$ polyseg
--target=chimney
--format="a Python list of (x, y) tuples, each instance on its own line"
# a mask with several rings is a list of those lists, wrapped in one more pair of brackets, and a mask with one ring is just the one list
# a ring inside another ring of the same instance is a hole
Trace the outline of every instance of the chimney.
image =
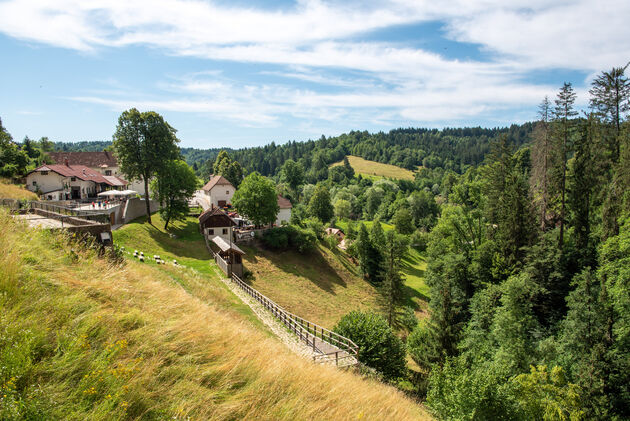
[(68, 158), (65, 158), (64, 160), (64, 164), (68, 167), (70, 167)]

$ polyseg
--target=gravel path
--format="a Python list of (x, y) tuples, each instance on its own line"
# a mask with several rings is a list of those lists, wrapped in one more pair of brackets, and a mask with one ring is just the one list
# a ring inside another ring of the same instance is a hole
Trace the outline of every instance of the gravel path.
[(266, 309), (260, 303), (243, 291), (240, 287), (230, 280), (221, 277), (222, 282), (224, 282), (228, 288), (246, 304), (248, 305), (257, 316), (291, 351), (312, 361), (315, 354), (311, 347), (300, 341), (296, 336), (289, 332), (283, 324), (279, 321)]

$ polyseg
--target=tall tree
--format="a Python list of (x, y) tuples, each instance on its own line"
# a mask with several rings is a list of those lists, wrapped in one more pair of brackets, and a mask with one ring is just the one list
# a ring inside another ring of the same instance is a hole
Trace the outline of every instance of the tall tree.
[(530, 186), (533, 193), (533, 198), (540, 215), (540, 226), (541, 230), (545, 230), (548, 222), (548, 215), (550, 204), (550, 173), (553, 157), (553, 153), (550, 122), (551, 122), (551, 103), (546, 95), (539, 107), (539, 119), (532, 133), (533, 140), (532, 153), (532, 170), (530, 174)]
[(157, 172), (152, 184), (152, 190), (154, 195), (161, 204), (160, 214), (165, 222), (164, 229), (167, 230), (170, 221), (183, 219), (188, 211), (188, 201), (193, 195), (196, 189), (198, 181), (194, 172), (186, 162), (181, 160), (174, 160), (167, 163), (161, 168)]
[(246, 177), (236, 191), (232, 199), (232, 203), (238, 211), (249, 219), (256, 225), (271, 224), (276, 220), (279, 209), (274, 182), (256, 172), (252, 172)]
[(364, 277), (373, 283), (377, 283), (380, 281), (382, 274), (382, 265), (381, 261), (382, 257), (380, 251), (373, 243), (367, 229), (363, 223), (361, 223), (356, 244), (356, 248), (361, 270)]
[(309, 202), (308, 207), (309, 214), (314, 217), (325, 223), (329, 222), (332, 218), (334, 214), (334, 210), (332, 206), (328, 189), (323, 184), (318, 184), (315, 188), (315, 190)]
[(240, 164), (231, 158), (227, 151), (223, 150), (218, 154), (213, 167), (213, 171), (215, 175), (220, 175), (224, 177), (236, 188), (238, 188), (243, 178), (243, 172)]
[(607, 122), (612, 126), (613, 132), (611, 137), (612, 159), (614, 163), (618, 162), (620, 154), (620, 142), (619, 137), (623, 115), (630, 110), (630, 80), (624, 74), (630, 63), (623, 67), (614, 67), (608, 72), (604, 71), (592, 81), (592, 87), (589, 92), (591, 95), (590, 104), (603, 118)]
[(385, 235), (384, 261), (385, 265), (385, 273), (383, 285), (384, 293), (386, 299), (388, 323), (391, 327), (396, 314), (396, 307), (401, 303), (403, 296), (403, 286), (404, 280), (402, 274), (402, 261), (403, 257), (407, 251), (408, 245), (407, 238), (390, 230)]
[(304, 182), (304, 170), (301, 164), (294, 161), (295, 160), (290, 159), (284, 162), (284, 164), (282, 168), (282, 172), (281, 176), (282, 180), (286, 182), (289, 186), (296, 194), (299, 193), (299, 188)]
[(576, 95), (571, 84), (566, 82), (560, 90), (555, 101), (554, 114), (554, 123), (556, 127), (556, 131), (557, 149), (559, 158), (560, 170), (558, 175), (561, 205), (559, 218), (560, 226), (559, 245), (562, 249), (564, 242), (564, 235), (566, 212), (566, 185), (567, 165), (568, 155), (571, 149), (571, 143), (574, 126), (573, 118), (578, 114), (574, 109), (574, 104), (576, 99)]
[(146, 210), (149, 223), (151, 223), (149, 196), (149, 181), (172, 160), (179, 158), (180, 154), (177, 144), (179, 141), (176, 136), (176, 130), (167, 123), (160, 114), (152, 111), (140, 113), (137, 109), (133, 108), (121, 113), (113, 140), (121, 170), (130, 179), (142, 179), (144, 183)]
[(596, 157), (596, 148), (600, 143), (598, 137), (599, 127), (594, 116), (590, 113), (588, 118), (578, 124), (578, 131), (575, 141), (573, 165), (569, 180), (568, 204), (571, 215), (571, 223), (574, 228), (577, 250), (582, 256), (584, 266), (593, 266), (595, 257), (595, 247), (590, 241), (592, 213), (594, 190), (598, 181), (596, 172), (598, 169)]

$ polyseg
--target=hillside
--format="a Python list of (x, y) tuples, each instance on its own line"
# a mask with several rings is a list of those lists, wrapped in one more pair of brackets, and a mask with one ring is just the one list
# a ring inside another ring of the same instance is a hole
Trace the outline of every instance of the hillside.
[[(330, 367), (318, 366), (294, 356), (275, 340), (257, 329), (233, 307), (229, 291), (187, 269), (130, 262), (120, 267), (96, 256), (95, 252), (43, 231), (32, 231), (16, 224), (0, 210), (0, 263), (4, 269), (0, 274), (0, 329), (0, 383), (3, 395), (0, 399), (0, 418), (67, 419), (422, 419), (427, 417), (419, 406), (392, 388)], [(189, 284), (206, 284), (208, 291), (207, 301), (194, 297), (182, 287), (178, 278)]]
[[(414, 179), (414, 173), (407, 169), (392, 165), (367, 160), (360, 157), (349, 155), (348, 158), (350, 165), (354, 170), (356, 175), (360, 174), (365, 177), (374, 178), (384, 177), (388, 178), (412, 180)], [(331, 167), (342, 165), (344, 161), (341, 161), (331, 164)]]
[(27, 190), (21, 186), (16, 185), (11, 183), (4, 179), (0, 179), (0, 199), (5, 198), (9, 199), (30, 200), (37, 200), (38, 198), (36, 194)]
[(251, 246), (242, 247), (247, 254), (244, 262), (246, 268), (252, 272), (254, 278), (248, 281), (252, 286), (278, 303), (289, 311), (331, 329), (341, 317), (354, 309), (377, 310), (382, 306), (379, 290), (360, 277), (357, 267), (340, 251), (334, 252), (320, 245), (316, 249), (305, 256), (295, 251), (274, 252)]

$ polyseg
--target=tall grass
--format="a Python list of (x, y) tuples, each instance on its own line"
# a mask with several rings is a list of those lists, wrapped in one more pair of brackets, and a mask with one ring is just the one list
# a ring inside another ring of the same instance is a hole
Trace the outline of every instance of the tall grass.
[(219, 287), (212, 298), (201, 299), (190, 294), (173, 277), (195, 276), (185, 269), (162, 270), (155, 266), (132, 262), (118, 267), (68, 238), (19, 225), (0, 209), (0, 419), (192, 419), (329, 420), (374, 419), (402, 420), (427, 418), (422, 408), (391, 387), (331, 367), (317, 366), (290, 353), (277, 341), (261, 332), (232, 306), (230, 293)]
[(38, 199), (37, 195), (31, 192), (20, 186), (11, 183), (10, 181), (0, 178), (0, 198), (35, 200)]

